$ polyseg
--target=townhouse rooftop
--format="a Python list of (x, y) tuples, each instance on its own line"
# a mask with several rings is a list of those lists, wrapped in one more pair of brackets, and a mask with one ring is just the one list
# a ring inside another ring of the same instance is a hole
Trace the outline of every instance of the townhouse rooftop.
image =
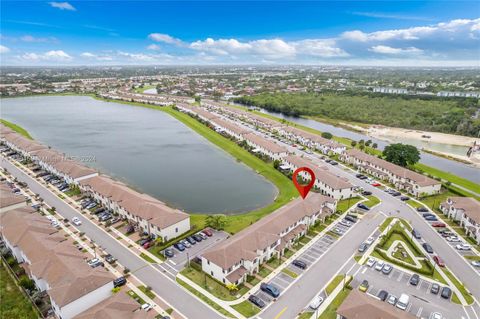
[(252, 132), (243, 135), (243, 139), (244, 138), (254, 144), (270, 152), (275, 154), (282, 153), (286, 153), (288, 150), (284, 147), (264, 138)]
[(469, 218), (473, 219), (476, 223), (480, 224), (480, 202), (473, 198), (469, 197), (449, 197), (445, 203), (442, 203), (442, 206), (446, 206), (453, 207), (457, 210), (462, 209)]
[(17, 195), (13, 193), (12, 192), (12, 191), (4, 182), (0, 183), (0, 208), (4, 208), (18, 204), (22, 203), (26, 201), (25, 197), (22, 195)]
[(201, 256), (226, 270), (242, 260), (248, 260), (253, 261), (257, 256), (257, 250), (261, 250), (273, 244), (281, 238), (280, 234), (305, 217), (310, 216), (320, 211), (321, 214), (326, 214), (331, 212), (329, 208), (323, 206), (326, 202), (335, 203), (334, 199), (315, 193), (310, 193), (305, 200), (298, 198), (294, 200), (265, 217), (219, 244), (203, 253)]

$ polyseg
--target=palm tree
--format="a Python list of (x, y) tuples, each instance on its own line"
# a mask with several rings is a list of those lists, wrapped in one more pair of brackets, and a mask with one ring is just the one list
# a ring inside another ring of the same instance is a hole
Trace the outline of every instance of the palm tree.
[(233, 283), (230, 283), (226, 285), (226, 287), (232, 295), (237, 291), (238, 291), (238, 289), (237, 285)]

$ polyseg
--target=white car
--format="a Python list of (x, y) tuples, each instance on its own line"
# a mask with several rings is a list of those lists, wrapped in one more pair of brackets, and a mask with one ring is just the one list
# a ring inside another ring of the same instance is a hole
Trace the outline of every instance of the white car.
[(430, 319), (441, 319), (443, 318), (442, 314), (438, 312), (434, 312), (433, 314), (432, 312), (429, 318)]
[(397, 300), (397, 299), (394, 295), (390, 295), (387, 300), (387, 303), (391, 305), (395, 305)]
[(309, 307), (314, 310), (318, 309), (319, 307), (323, 302), (324, 301), (322, 297), (318, 296), (317, 296), (310, 302)]
[(471, 246), (470, 245), (465, 243), (460, 243), (462, 244), (459, 244), (455, 246), (457, 250), (464, 250), (466, 251), (471, 250)]
[(352, 225), (351, 222), (350, 222), (346, 220), (342, 220), (341, 219), (340, 224), (344, 226), (349, 227)]
[(142, 305), (141, 308), (145, 311), (147, 312), (153, 308), (149, 303), (146, 303)]
[(460, 242), (461, 240), (456, 236), (449, 236), (451, 237), (447, 237), (446, 240), (449, 242)]
[(99, 262), (99, 259), (97, 258), (93, 258), (95, 259), (88, 260), (87, 263), (90, 267), (91, 266)]
[(72, 223), (77, 226), (81, 225), (82, 223), (78, 217), (73, 217), (72, 219)]
[(187, 248), (190, 248), (191, 246), (191, 244), (186, 240), (182, 240), (181, 243), (182, 244)]
[(480, 267), (480, 261), (475, 261), (475, 260), (470, 263), (475, 267)]
[(385, 261), (380, 260), (376, 263), (375, 268), (375, 270), (380, 271), (383, 269), (385, 263), (383, 262)]
[(365, 242), (367, 245), (371, 245), (374, 241), (374, 238), (373, 237), (369, 237)]
[(376, 260), (372, 258), (369, 258), (367, 262), (366, 261), (366, 266), (370, 267), (371, 268), (376, 262)]

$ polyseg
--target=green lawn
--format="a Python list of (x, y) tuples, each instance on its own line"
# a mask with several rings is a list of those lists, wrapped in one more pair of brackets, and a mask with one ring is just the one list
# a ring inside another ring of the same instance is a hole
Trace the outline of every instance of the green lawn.
[(453, 283), (462, 294), (468, 304), (472, 304), (474, 301), (473, 297), (467, 291), (464, 285), (458, 280), (456, 278), (446, 267), (442, 269), (443, 270), (445, 274)]
[(39, 316), (28, 299), (24, 296), (20, 289), (15, 283), (13, 279), (1, 263), (0, 268), (0, 316), (2, 318), (16, 319), (31, 318), (38, 318)]
[(10, 122), (3, 119), (0, 119), (0, 122), (6, 126), (17, 132), (27, 138), (33, 140), (33, 139), (29, 133), (23, 128), (15, 124)]
[(208, 298), (197, 290), (178, 278), (175, 280), (183, 287), (188, 290), (193, 294), (213, 308), (225, 316), (229, 318), (235, 318), (229, 312), (219, 305), (210, 299)]
[(139, 87), (135, 88), (135, 92), (138, 93), (142, 93), (146, 90), (154, 88), (155, 88), (157, 87), (150, 85), (146, 85), (148, 86)]
[(439, 177), (443, 180), (456, 184), (472, 191), (480, 195), (480, 185), (473, 182), (464, 178), (440, 170), (420, 163), (416, 163), (414, 167), (418, 169), (433, 176)]
[(336, 312), (337, 310), (350, 293), (351, 289), (347, 288), (344, 288), (346, 289), (340, 291), (338, 295), (335, 298), (327, 307), (324, 312), (320, 315), (319, 319), (335, 319), (337, 318), (337, 314)]
[(366, 197), (368, 200), (368, 201), (362, 203), (370, 208), (371, 208), (376, 205), (380, 203), (380, 200), (376, 197), (372, 195), (370, 195)]
[(298, 274), (294, 272), (287, 268), (283, 268), (285, 269), (282, 269), (282, 272), (293, 278), (297, 278), (298, 276)]
[(363, 199), (359, 197), (352, 197), (354, 198), (340, 200), (337, 205), (337, 212), (345, 212), (351, 207), (361, 200)]
[(145, 303), (145, 301), (132, 290), (129, 290), (127, 293), (127, 294), (140, 304), (141, 304), (141, 305)]
[(325, 289), (326, 294), (329, 295), (333, 292), (336, 287), (340, 284), (345, 277), (345, 275), (337, 275), (336, 277), (332, 279)]
[(252, 303), (247, 300), (244, 301), (231, 307), (234, 309), (246, 317), (251, 317), (259, 313), (261, 309), (256, 306)]
[(310, 319), (312, 317), (313, 313), (314, 312), (308, 311), (304, 311), (306, 312), (303, 312), (299, 315), (297, 319)]
[(260, 266), (258, 274), (262, 277), (264, 278), (269, 275), (272, 271), (269, 269), (265, 267), (261, 266)]
[(140, 290), (151, 299), (153, 300), (155, 298), (155, 294), (145, 286), (138, 286), (137, 288)]
[(181, 274), (188, 278), (218, 298), (224, 300), (229, 301), (237, 299), (236, 295), (241, 295), (245, 294), (248, 290), (247, 286), (241, 285), (239, 286), (239, 290), (232, 295), (226, 286), (199, 270), (190, 267), (185, 269), (181, 271)]

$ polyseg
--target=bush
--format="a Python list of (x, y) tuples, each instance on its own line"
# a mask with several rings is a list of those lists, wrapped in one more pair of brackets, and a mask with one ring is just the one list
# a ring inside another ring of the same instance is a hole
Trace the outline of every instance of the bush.
[(125, 268), (123, 271), (124, 274), (128, 274), (130, 271), (130, 269), (129, 268)]
[(35, 283), (30, 279), (26, 276), (22, 276), (19, 281), (20, 286), (27, 290), (33, 290), (35, 287)]

